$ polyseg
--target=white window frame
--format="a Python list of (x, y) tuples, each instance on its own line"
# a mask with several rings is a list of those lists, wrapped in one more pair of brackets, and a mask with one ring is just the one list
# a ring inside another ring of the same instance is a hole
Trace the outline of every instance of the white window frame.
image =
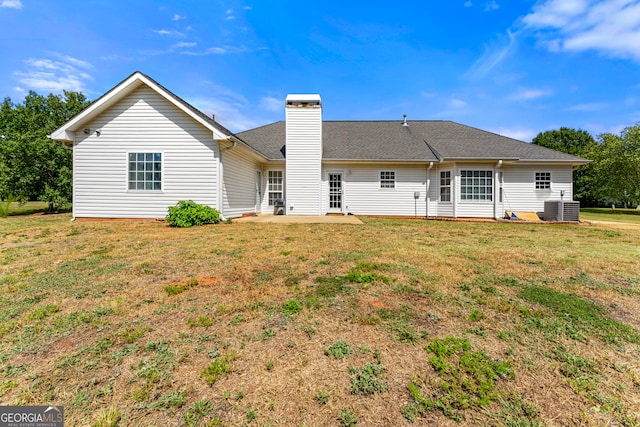
[[(284, 200), (284, 171), (280, 169), (273, 169), (267, 171), (267, 196), (268, 206), (274, 206), (274, 201), (279, 198)], [(271, 175), (276, 173), (280, 176), (274, 178), (279, 178), (279, 182), (273, 182), (271, 179), (275, 177)]]
[[(460, 169), (460, 201), (466, 203), (492, 203), (493, 201), (494, 183), (493, 170), (487, 169)], [(465, 176), (470, 173), (472, 176)]]
[[(384, 190), (394, 190), (396, 187), (396, 170), (379, 170), (379, 189)], [(387, 174), (387, 177), (383, 178), (383, 174)]]
[[(441, 170), (439, 176), (439, 202), (444, 203), (452, 203), (452, 194), (453, 174), (452, 170)], [(448, 188), (448, 200), (443, 200), (443, 189)], [(443, 179), (445, 180), (448, 179), (448, 184), (443, 184)], [(448, 177), (443, 177), (443, 174), (448, 174)]]
[[(164, 184), (164, 153), (155, 151), (131, 151), (126, 153), (127, 171), (126, 190), (132, 192), (154, 192), (158, 193), (163, 192)], [(151, 170), (147, 170), (148, 163), (152, 163)], [(135, 163), (136, 170), (131, 170), (131, 165)], [(144, 170), (138, 170), (139, 165), (144, 165)], [(148, 155), (152, 156), (150, 160), (146, 160)], [(135, 179), (132, 180), (132, 174), (136, 174)], [(135, 160), (131, 160), (131, 156), (136, 156)], [(131, 188), (131, 184), (135, 184), (136, 188)], [(159, 168), (156, 168), (156, 163), (160, 163)], [(143, 155), (143, 159), (138, 158)], [(143, 188), (139, 188), (141, 183)], [(159, 173), (159, 179), (156, 178)], [(148, 174), (151, 174), (150, 178)]]
[(552, 179), (552, 175), (550, 171), (535, 171), (534, 174), (534, 187), (536, 191), (547, 191), (551, 190)]

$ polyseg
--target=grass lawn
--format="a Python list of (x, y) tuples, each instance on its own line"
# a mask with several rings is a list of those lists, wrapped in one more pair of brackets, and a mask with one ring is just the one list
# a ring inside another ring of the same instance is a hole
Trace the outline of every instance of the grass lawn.
[(123, 426), (162, 425), (212, 426), (437, 425), (541, 426), (546, 425), (640, 425), (640, 407), (640, 226), (473, 223), (363, 218), (364, 225), (235, 223), (176, 230), (161, 222), (70, 222), (68, 214), (0, 218), (0, 405), (64, 405), (67, 425)]
[(24, 215), (43, 212), (47, 211), (49, 205), (45, 202), (38, 202), (40, 201), (28, 202), (22, 204), (15, 202), (8, 204), (4, 201), (0, 201), (0, 209), (8, 209), (8, 216), (19, 215)]
[(580, 220), (597, 221), (616, 222), (634, 224), (640, 224), (640, 210), (636, 209), (621, 209), (599, 208), (582, 208), (580, 211)]

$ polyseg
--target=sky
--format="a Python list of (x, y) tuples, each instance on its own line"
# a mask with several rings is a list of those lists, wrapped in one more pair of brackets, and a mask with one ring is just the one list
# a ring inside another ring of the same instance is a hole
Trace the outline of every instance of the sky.
[(143, 72), (235, 133), (284, 119), (284, 99), (288, 93), (318, 93), (322, 96), (324, 120), (403, 120), (450, 120), (526, 141), (545, 131), (565, 127), (588, 130), (594, 137), (602, 133), (616, 133), (640, 121), (640, 0), (406, 0), (402, 1), (182, 0), (0, 0), (0, 95), (20, 104), (31, 90), (41, 94), (81, 91), (93, 101), (137, 70)]

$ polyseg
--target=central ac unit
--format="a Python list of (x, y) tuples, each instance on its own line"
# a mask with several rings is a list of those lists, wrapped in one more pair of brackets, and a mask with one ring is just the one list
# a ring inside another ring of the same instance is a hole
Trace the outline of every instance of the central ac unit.
[(577, 201), (571, 201), (553, 200), (553, 201), (544, 201), (544, 220), (549, 221), (571, 222), (575, 222), (579, 221), (580, 203)]

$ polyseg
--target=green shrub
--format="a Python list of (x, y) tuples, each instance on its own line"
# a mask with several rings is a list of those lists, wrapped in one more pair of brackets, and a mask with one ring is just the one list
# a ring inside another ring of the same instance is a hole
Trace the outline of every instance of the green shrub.
[(216, 224), (220, 222), (220, 214), (218, 210), (214, 208), (205, 205), (201, 205), (191, 200), (186, 201), (182, 200), (175, 205), (168, 208), (168, 214), (165, 219), (169, 222), (171, 226), (178, 227), (190, 227), (195, 225), (212, 224)]

